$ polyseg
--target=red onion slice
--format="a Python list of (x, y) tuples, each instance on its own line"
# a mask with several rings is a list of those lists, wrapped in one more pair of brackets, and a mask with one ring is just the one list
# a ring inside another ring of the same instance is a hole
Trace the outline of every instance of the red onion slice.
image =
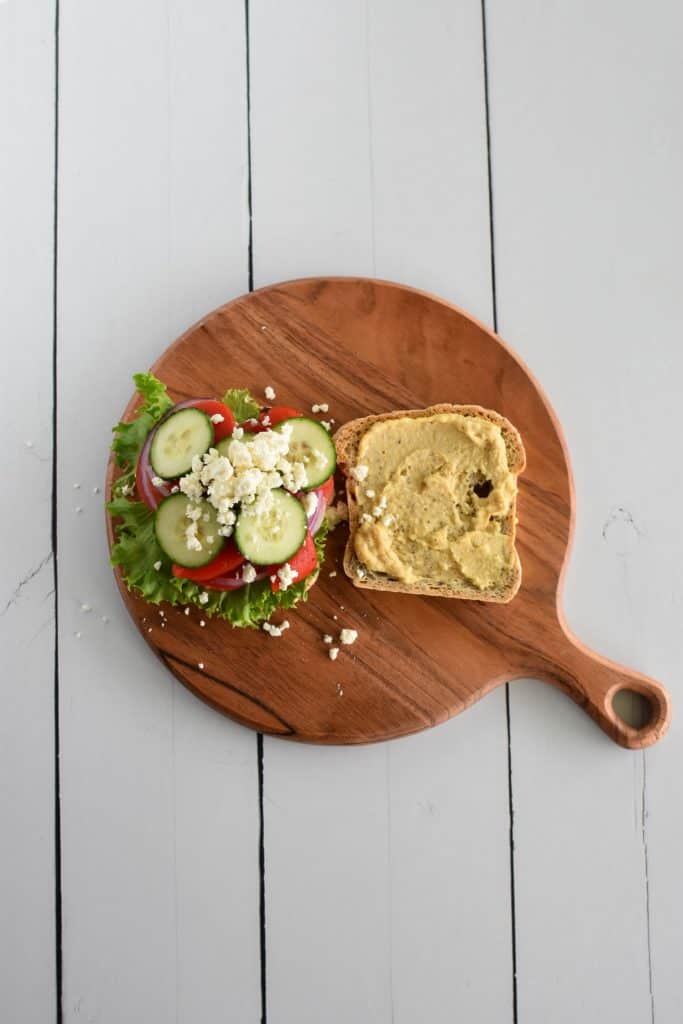
[[(220, 577), (205, 581), (201, 584), (205, 589), (223, 591), (240, 589), (247, 584), (242, 575), (243, 565), (236, 569)], [(262, 567), (260, 570), (255, 567), (256, 571), (256, 578), (250, 582), (258, 582), (268, 577), (272, 571), (272, 567)]]

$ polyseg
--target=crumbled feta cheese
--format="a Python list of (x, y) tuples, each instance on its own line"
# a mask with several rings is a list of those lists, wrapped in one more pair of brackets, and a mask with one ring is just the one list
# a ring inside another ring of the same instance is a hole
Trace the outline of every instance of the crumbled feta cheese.
[(207, 625), (206, 624), (205, 620), (201, 619), (199, 625), (200, 623), (200, 627), (203, 628)]
[(332, 426), (330, 421), (322, 420), (320, 422), (323, 427), (329, 432), (331, 432), (331, 430)]
[(365, 497), (371, 499), (375, 497), (375, 491), (371, 489), (367, 489), (365, 492)]
[(204, 590), (199, 596), (198, 600), (201, 605), (206, 605), (209, 600), (209, 594)]
[(31, 440), (26, 440), (25, 443), (26, 447), (30, 449), (34, 447), (34, 442)]
[(163, 486), (164, 480), (156, 475), (152, 477), (151, 481), (154, 487), (159, 487)]
[(171, 489), (171, 493), (174, 494), (179, 492), (179, 487), (178, 485), (174, 485)]
[(339, 652), (339, 647), (331, 647), (328, 652), (330, 660), (336, 660), (338, 656)]
[(366, 578), (366, 573), (361, 567), (357, 567), (356, 570), (356, 575), (358, 579), (363, 580)]
[(281, 637), (282, 633), (290, 627), (289, 620), (284, 620), (279, 626), (272, 624), (269, 622), (264, 622), (262, 628), (267, 634), (274, 638)]
[(213, 536), (207, 536), (206, 540), (209, 545), (211, 545), (214, 543), (215, 537)]
[(255, 567), (248, 562), (246, 562), (243, 567), (242, 572), (242, 579), (247, 583), (253, 582), (256, 578), (257, 573)]
[(298, 571), (292, 568), (287, 561), (277, 572), (277, 576), (280, 582), (280, 589), (283, 591), (287, 590), (294, 582), (299, 575)]
[(272, 386), (267, 386), (264, 390), (264, 394), (267, 400), (271, 401), (275, 399), (276, 393)]
[(161, 570), (162, 564), (161, 560), (159, 560), (155, 562), (153, 568), (157, 571)]
[(330, 634), (327, 634), (323, 635), (323, 642), (326, 644), (332, 644), (333, 642), (333, 638)]
[(88, 603), (85, 603), (81, 604), (81, 610), (83, 613), (87, 613), (91, 611), (92, 609), (91, 605), (87, 604)]
[(80, 489), (80, 483), (74, 483), (73, 486), (74, 489)]
[(391, 514), (387, 514), (382, 520), (384, 527), (390, 527), (393, 523), (395, 521), (395, 517)]
[(77, 514), (81, 514), (83, 510), (82, 507), (78, 506), (74, 509)]
[(210, 418), (211, 422), (215, 425), (221, 424), (225, 420), (224, 416), (219, 413), (214, 413)]
[(317, 413), (321, 412), (323, 413), (327, 413), (329, 409), (329, 405), (326, 403), (321, 403), (319, 404), (315, 404), (311, 407), (313, 413)]
[(204, 664), (203, 662), (199, 662), (198, 665), (199, 670), (204, 670)]
[(232, 433), (232, 438), (235, 440), (241, 440), (244, 435), (244, 430), (242, 427), (236, 426)]
[(332, 578), (336, 577), (337, 576), (337, 572), (336, 570), (329, 572), (329, 577)]
[(366, 513), (362, 513), (361, 517), (361, 521), (364, 523), (371, 523), (373, 522), (373, 518), (370, 514)]
[(100, 492), (100, 487), (98, 486), (94, 486), (93, 489), (93, 494), (99, 494)]
[(120, 492), (122, 496), (127, 496), (131, 494), (133, 490), (133, 486), (130, 484), (123, 484), (121, 487)]
[(302, 501), (307, 518), (310, 520), (316, 511), (318, 503), (318, 495), (314, 492), (308, 492), (303, 496)]
[(356, 630), (348, 628), (343, 628), (340, 632), (339, 638), (342, 645), (352, 645), (357, 640), (358, 634)]
[(271, 426), (271, 421), (270, 417), (266, 414), (261, 418), (261, 422), (264, 426), (269, 427)]
[(190, 608), (188, 607), (186, 607), (184, 611), (185, 616), (189, 616), (190, 614)]
[(367, 477), (369, 472), (369, 467), (363, 464), (359, 464), (350, 470), (350, 474), (356, 481), (360, 482), (364, 481)]

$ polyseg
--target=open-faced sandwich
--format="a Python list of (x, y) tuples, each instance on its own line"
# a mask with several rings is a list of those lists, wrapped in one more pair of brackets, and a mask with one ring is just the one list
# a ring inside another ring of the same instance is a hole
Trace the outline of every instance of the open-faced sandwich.
[(147, 372), (133, 378), (142, 400), (133, 419), (114, 428), (113, 454), (118, 471), (107, 510), (113, 518), (116, 540), (110, 557), (129, 588), (149, 602), (198, 606), (206, 616), (220, 616), (236, 626), (259, 626), (278, 608), (291, 608), (307, 594), (323, 560), (327, 522), (324, 514), (334, 492), (335, 446), (325, 425), (285, 406), (262, 406), (245, 390), (229, 389), (221, 400), (197, 397), (174, 405), (163, 383)]
[(480, 407), (443, 404), (420, 410), (397, 411), (349, 421), (334, 434), (339, 462), (347, 480), (350, 533), (344, 560), (345, 572), (359, 588), (506, 603), (515, 596), (521, 581), (521, 566), (515, 546), (517, 477), (525, 467), (525, 452), (519, 433), (502, 415)]

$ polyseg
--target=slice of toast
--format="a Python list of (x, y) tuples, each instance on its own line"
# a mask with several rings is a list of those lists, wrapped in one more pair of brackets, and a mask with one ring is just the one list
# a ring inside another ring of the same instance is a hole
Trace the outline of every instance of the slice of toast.
[(516, 595), (521, 582), (521, 565), (514, 545), (516, 528), (516, 491), (507, 514), (500, 524), (500, 533), (510, 538), (510, 563), (495, 584), (483, 589), (463, 577), (440, 581), (421, 579), (414, 583), (408, 583), (382, 572), (373, 572), (359, 560), (355, 548), (355, 535), (361, 524), (358, 497), (359, 484), (352, 473), (357, 464), (359, 447), (363, 437), (373, 424), (390, 419), (427, 417), (445, 413), (451, 413), (488, 420), (499, 427), (504, 442), (508, 468), (515, 479), (524, 470), (526, 459), (522, 439), (514, 426), (497, 412), (474, 406), (440, 404), (423, 409), (395, 411), (379, 415), (368, 416), (347, 422), (334, 435), (339, 467), (345, 475), (349, 516), (349, 536), (344, 555), (344, 569), (356, 587), (378, 590), (502, 603), (507, 603)]

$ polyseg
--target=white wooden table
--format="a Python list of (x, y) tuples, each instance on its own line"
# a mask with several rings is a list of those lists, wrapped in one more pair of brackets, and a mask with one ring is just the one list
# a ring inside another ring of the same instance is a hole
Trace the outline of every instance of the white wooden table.
[[(4, 1023), (253, 1024), (405, 1024), (469, 1022), (680, 1024), (683, 1019), (682, 617), (681, 330), (683, 13), (675, 1), (424, 0), (117, 0), (0, 0), (0, 300), (3, 446), (0, 756), (0, 1019)], [(130, 378), (201, 314), (254, 285), (325, 272), (375, 275), (427, 288), (494, 324), (542, 380), (566, 430), (576, 477), (579, 526), (565, 594), (569, 624), (591, 647), (664, 681), (674, 696), (674, 722), (667, 739), (643, 754), (619, 750), (564, 696), (533, 680), (501, 689), (455, 721), (413, 738), (362, 749), (316, 749), (258, 737), (203, 707), (155, 662), (126, 617), (106, 561), (101, 492), (110, 428), (131, 392)]]

